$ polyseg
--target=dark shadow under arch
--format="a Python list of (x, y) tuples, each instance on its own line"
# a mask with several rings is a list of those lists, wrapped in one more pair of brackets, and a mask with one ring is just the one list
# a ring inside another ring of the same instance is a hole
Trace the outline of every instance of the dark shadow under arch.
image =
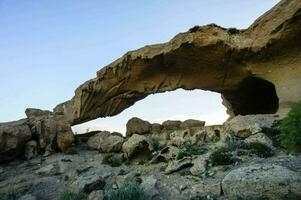
[(223, 97), (228, 103), (231, 108), (232, 115), (237, 115), (258, 114), (271, 114), (276, 113), (279, 107), (279, 100), (277, 96), (275, 86), (270, 82), (260, 78), (254, 77), (248, 77), (241, 82), (237, 90), (231, 91), (223, 92)]

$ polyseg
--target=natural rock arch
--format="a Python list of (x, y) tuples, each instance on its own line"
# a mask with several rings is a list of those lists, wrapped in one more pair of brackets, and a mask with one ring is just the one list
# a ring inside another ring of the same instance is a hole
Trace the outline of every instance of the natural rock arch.
[[(300, 75), (301, 71), (301, 42), (299, 38), (301, 34), (301, 0), (283, 0), (272, 9), (254, 22), (249, 28), (244, 30), (226, 29), (213, 24), (199, 27), (195, 27), (184, 33), (179, 34), (167, 43), (147, 46), (137, 50), (129, 52), (119, 59), (97, 72), (97, 77), (86, 82), (75, 91), (75, 96), (69, 101), (57, 106), (53, 112), (63, 113), (69, 123), (73, 125), (85, 122), (96, 118), (116, 115), (139, 100), (150, 94), (173, 90), (180, 88), (188, 90), (197, 89), (208, 90), (224, 94), (224, 103), (228, 109), (228, 113), (232, 115), (243, 114), (274, 113), (285, 114), (293, 103), (301, 99)], [(260, 97), (265, 94), (264, 98)]]

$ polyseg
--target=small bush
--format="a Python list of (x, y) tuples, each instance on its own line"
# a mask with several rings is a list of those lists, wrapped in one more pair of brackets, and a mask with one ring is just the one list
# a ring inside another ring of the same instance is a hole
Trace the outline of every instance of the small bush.
[(264, 144), (256, 142), (252, 142), (254, 143), (249, 143), (246, 147), (247, 150), (248, 148), (251, 152), (251, 153), (255, 154), (260, 157), (262, 158), (266, 158), (272, 156), (273, 154), (271, 148)]
[(73, 192), (68, 190), (64, 190), (66, 191), (63, 191), (60, 195), (59, 199), (62, 200), (87, 200), (88, 196), (88, 195), (81, 190), (77, 192)]
[(134, 182), (130, 182), (130, 183), (116, 190), (113, 190), (105, 194), (104, 199), (105, 200), (144, 200), (145, 198), (145, 193), (138, 183)]
[(161, 148), (161, 146), (158, 140), (154, 139), (152, 139), (151, 142), (154, 149), (154, 151), (159, 151)]
[(66, 149), (64, 153), (69, 155), (73, 155), (78, 154), (77, 148), (76, 150), (74, 147), (72, 147), (67, 149)]
[(111, 166), (112, 167), (117, 167), (122, 165), (122, 158), (119, 156), (112, 154), (107, 154), (109, 155), (105, 155), (102, 161), (102, 164), (106, 164)]
[(290, 152), (301, 152), (301, 101), (293, 106), (286, 117), (280, 122), (279, 126), (279, 130), (284, 134), (282, 138), (281, 139), (281, 144)]
[(222, 148), (215, 151), (210, 155), (209, 159), (212, 165), (212, 166), (229, 165), (233, 163), (234, 163), (234, 161), (230, 152), (230, 149), (226, 148)]
[(241, 148), (243, 148), (245, 144), (244, 143), (242, 140), (234, 137), (227, 137), (225, 141), (225, 142), (230, 150), (234, 151), (235, 150)]
[(21, 194), (13, 190), (9, 190), (11, 191), (7, 191), (0, 194), (0, 200), (16, 200), (20, 198)]

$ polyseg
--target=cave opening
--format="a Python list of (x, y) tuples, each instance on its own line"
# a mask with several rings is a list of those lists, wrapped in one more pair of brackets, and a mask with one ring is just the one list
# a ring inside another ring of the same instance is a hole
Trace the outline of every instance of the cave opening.
[(279, 100), (277, 96), (275, 86), (270, 82), (266, 80), (260, 78), (254, 77), (249, 77), (244, 79), (236, 90), (232, 91), (223, 92), (224, 98), (229, 102), (233, 116), (234, 115), (260, 114), (272, 114), (276, 113), (279, 107)]

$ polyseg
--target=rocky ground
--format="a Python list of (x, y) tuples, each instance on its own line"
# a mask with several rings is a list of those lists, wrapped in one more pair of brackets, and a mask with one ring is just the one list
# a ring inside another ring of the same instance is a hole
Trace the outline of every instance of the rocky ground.
[(239, 116), (220, 126), (204, 126), (205, 122), (195, 120), (179, 121), (167, 121), (162, 124), (153, 124), (134, 117), (128, 122), (126, 137), (118, 133), (100, 132), (93, 132), (76, 137), (76, 145), (62, 153), (56, 153), (42, 156), (36, 154), (36, 146), (32, 144), (32, 154), (28, 160), (15, 160), (9, 163), (2, 164), (0, 168), (0, 192), (3, 194), (8, 192), (16, 194), (21, 199), (31, 199), (48, 200), (59, 199), (67, 191), (71, 193), (84, 193), (91, 200), (103, 199), (103, 196), (132, 182), (137, 182), (144, 191), (146, 195), (145, 199), (171, 199), (175, 200), (204, 199), (301, 199), (301, 155), (289, 155), (277, 143), (277, 137), (278, 133), (273, 131), (273, 126), (279, 121), (276, 115), (250, 115), (248, 116)]

